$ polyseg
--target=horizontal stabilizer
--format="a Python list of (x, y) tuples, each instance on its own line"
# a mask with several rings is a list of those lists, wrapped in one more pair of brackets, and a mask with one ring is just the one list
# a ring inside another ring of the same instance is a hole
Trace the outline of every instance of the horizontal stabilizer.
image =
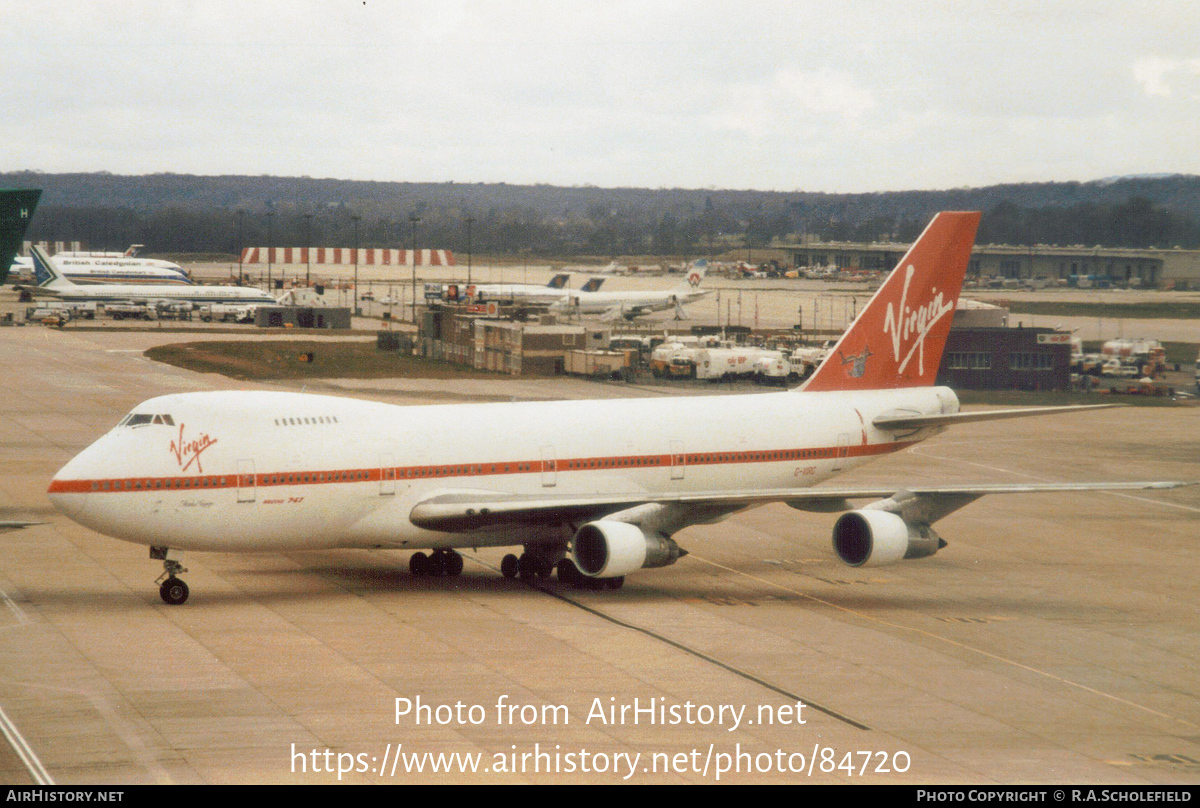
[(881, 429), (903, 431), (965, 423), (1007, 419), (1127, 406), (1123, 404), (1097, 404), (1087, 405), (1037, 407), (927, 415), (905, 414), (884, 414), (875, 418), (871, 423), (877, 428)]

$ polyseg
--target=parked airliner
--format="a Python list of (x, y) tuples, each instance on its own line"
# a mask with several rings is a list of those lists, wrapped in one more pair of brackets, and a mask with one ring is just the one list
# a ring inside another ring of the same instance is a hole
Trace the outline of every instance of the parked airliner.
[(276, 299), (259, 289), (250, 287), (152, 283), (76, 284), (64, 276), (55, 263), (41, 248), (35, 246), (30, 249), (37, 286), (29, 289), (35, 293), (49, 295), (68, 302), (168, 302), (274, 304)]
[(711, 292), (698, 289), (707, 272), (707, 261), (702, 259), (694, 262), (688, 270), (686, 280), (673, 289), (660, 291), (591, 292), (584, 290), (569, 293), (551, 308), (569, 313), (601, 315), (601, 319), (612, 320), (623, 318), (629, 320), (656, 311), (675, 309), (678, 319), (687, 319), (682, 306), (697, 301)]
[[(551, 304), (566, 298), (569, 292), (566, 285), (570, 277), (569, 273), (556, 274), (546, 285), (526, 284), (480, 284), (465, 286), (465, 293), (468, 299), (480, 302), (518, 300), (531, 303)], [(590, 292), (598, 291), (605, 280), (602, 278), (591, 278), (580, 289)]]
[[(60, 253), (52, 257), (55, 265), (66, 279), (79, 285), (100, 284), (152, 284), (191, 285), (191, 280), (179, 265), (170, 262), (143, 258), (86, 256), (82, 254), (66, 255)], [(13, 262), (11, 270), (21, 274), (34, 272), (33, 258), (19, 258)]]
[[(1054, 413), (1080, 408), (1049, 407), (961, 413), (954, 391), (934, 384), (980, 214), (944, 213), (937, 215), (803, 389), (765, 395), (417, 406), (404, 407), (339, 397), (264, 391), (172, 394), (145, 401), (55, 474), (48, 497), (68, 518), (104, 534), (150, 547), (150, 556), (163, 562), (160, 597), (174, 605), (189, 598), (181, 557), (183, 551), (278, 552), (340, 548), (413, 549), (409, 564), (413, 574), (460, 574), (463, 548), (523, 546), (523, 555), (507, 554), (501, 566), (505, 576), (547, 576), (555, 566), (563, 581), (616, 588), (636, 569), (670, 565), (686, 554), (676, 539), (690, 525), (717, 522), (740, 510), (779, 501), (801, 510), (846, 511), (833, 527), (833, 547), (842, 562), (860, 567), (931, 556), (945, 545), (931, 524), (985, 494), (1172, 487), (1180, 483), (1097, 483), (842, 487), (820, 484), (870, 460), (906, 449), (956, 423)], [(854, 509), (850, 499), (872, 502)]]

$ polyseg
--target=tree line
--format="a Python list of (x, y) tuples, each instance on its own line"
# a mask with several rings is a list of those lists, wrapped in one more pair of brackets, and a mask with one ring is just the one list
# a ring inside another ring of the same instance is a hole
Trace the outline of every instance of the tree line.
[(826, 241), (912, 241), (936, 210), (983, 209), (978, 243), (1025, 245), (1046, 244), (1144, 248), (1200, 248), (1200, 177), (1173, 177), (1090, 183), (1041, 183), (961, 190), (864, 194), (831, 194), (689, 189), (632, 189), (444, 183), (375, 183), (299, 178), (162, 175), (127, 177), (104, 174), (53, 175), (24, 172), (0, 175), (2, 187), (43, 187), (42, 201), (26, 237), (35, 240), (80, 240), (93, 249), (118, 249), (140, 242), (152, 253), (235, 253), (243, 246), (311, 245), (446, 249), (498, 255), (577, 256), (663, 255), (698, 256), (740, 247), (758, 248), (811, 236)]

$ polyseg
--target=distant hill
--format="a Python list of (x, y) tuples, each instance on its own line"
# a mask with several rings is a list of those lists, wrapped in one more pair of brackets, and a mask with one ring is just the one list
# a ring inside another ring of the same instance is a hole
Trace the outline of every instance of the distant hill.
[(42, 203), (29, 232), (34, 239), (82, 239), (95, 248), (140, 242), (157, 251), (235, 251), (240, 239), (242, 244), (291, 243), (353, 244), (356, 215), (361, 246), (406, 246), (412, 239), (411, 214), (421, 218), (416, 235), (423, 245), (466, 249), (465, 218), (473, 217), (472, 246), (476, 251), (569, 254), (707, 253), (709, 248), (747, 242), (756, 247), (809, 232), (830, 239), (912, 239), (934, 212), (946, 209), (984, 210), (980, 241), (1106, 244), (1116, 246), (1200, 246), (1200, 176), (1154, 175), (1111, 178), (1089, 182), (1028, 183), (957, 189), (846, 194), (741, 190), (568, 187), (495, 183), (419, 183), (354, 181), (305, 177), (75, 174), (0, 173), (0, 187), (42, 188)]

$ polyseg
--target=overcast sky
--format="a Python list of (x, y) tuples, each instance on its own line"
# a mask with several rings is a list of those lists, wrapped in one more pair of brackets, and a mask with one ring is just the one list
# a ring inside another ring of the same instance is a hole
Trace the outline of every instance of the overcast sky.
[(329, 0), (318, 2), (104, 2), (0, 0), (0, 22), (6, 34), (0, 91), (0, 170), (279, 175), (391, 181), (440, 181), (824, 191), (928, 189), (1164, 172), (1200, 174), (1200, 2), (951, 1), (947, 2), (861, 1), (525, 2)]

